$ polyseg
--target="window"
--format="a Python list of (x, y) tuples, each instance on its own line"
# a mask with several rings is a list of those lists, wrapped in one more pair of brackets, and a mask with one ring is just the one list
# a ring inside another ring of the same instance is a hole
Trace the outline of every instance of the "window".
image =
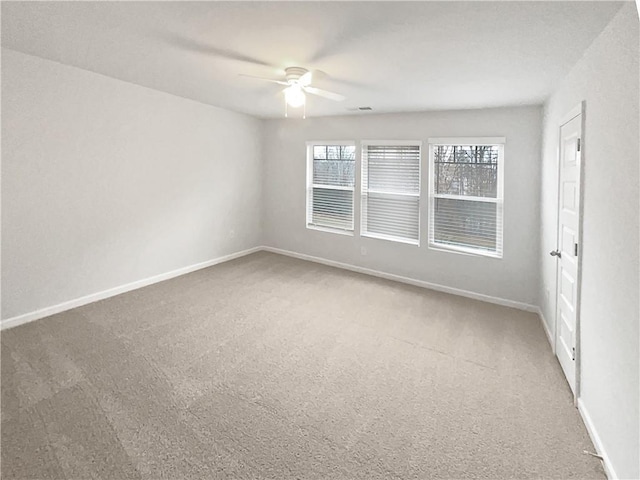
[(363, 142), (362, 151), (362, 174), (361, 235), (419, 245), (420, 159), (420, 150), (421, 142), (377, 142)]
[(355, 173), (355, 143), (332, 142), (330, 143), (308, 143), (307, 148), (308, 165), (307, 170), (307, 227), (347, 233), (353, 233), (353, 208)]
[(430, 201), (429, 246), (502, 258), (503, 181), (504, 138), (472, 138), (468, 139), (447, 138), (443, 139), (430, 139)]

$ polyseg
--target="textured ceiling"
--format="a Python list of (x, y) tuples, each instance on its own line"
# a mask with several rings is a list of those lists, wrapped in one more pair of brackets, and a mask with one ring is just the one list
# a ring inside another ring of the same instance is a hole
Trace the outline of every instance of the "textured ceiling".
[(368, 106), (375, 112), (390, 112), (489, 107), (541, 103), (622, 5), (616, 2), (180, 2), (93, 2), (2, 2), (2, 46), (221, 107), (262, 117), (282, 117), (284, 109), (279, 85), (239, 76), (243, 74), (278, 78), (286, 66), (300, 66), (319, 71), (313, 84), (346, 95), (348, 100), (338, 103), (319, 98), (309, 98), (308, 116), (347, 114), (355, 107)]

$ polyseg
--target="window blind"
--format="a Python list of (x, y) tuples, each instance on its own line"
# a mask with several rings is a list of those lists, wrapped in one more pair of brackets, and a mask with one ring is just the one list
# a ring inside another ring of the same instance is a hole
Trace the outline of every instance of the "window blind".
[(307, 227), (319, 227), (347, 231), (353, 231), (353, 206), (355, 170), (355, 145), (308, 145)]
[(461, 143), (435, 144), (430, 145), (430, 209), (429, 244), (433, 246), (502, 257), (502, 248), (503, 189), (502, 182), (503, 156), (504, 144), (465, 144)]
[(420, 158), (420, 142), (384, 142), (368, 143), (364, 142), (362, 150), (362, 172), (361, 235), (415, 244), (419, 244)]

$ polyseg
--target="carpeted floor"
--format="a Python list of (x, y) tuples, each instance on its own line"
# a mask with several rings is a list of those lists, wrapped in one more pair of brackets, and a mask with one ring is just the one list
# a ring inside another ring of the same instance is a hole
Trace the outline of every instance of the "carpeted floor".
[(217, 479), (422, 479), (605, 478), (598, 460), (582, 453), (594, 450), (536, 315), (529, 313), (369, 277), (268, 253), (259, 253), (2, 332), (2, 478)]

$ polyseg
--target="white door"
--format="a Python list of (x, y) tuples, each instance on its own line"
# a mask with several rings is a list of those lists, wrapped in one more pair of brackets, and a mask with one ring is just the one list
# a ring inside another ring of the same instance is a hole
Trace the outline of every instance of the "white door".
[(556, 335), (555, 341), (556, 354), (572, 390), (576, 394), (576, 351), (579, 285), (579, 268), (580, 196), (581, 136), (582, 115), (579, 114), (560, 127), (559, 201), (558, 206), (558, 231), (557, 250), (549, 253), (557, 258)]

